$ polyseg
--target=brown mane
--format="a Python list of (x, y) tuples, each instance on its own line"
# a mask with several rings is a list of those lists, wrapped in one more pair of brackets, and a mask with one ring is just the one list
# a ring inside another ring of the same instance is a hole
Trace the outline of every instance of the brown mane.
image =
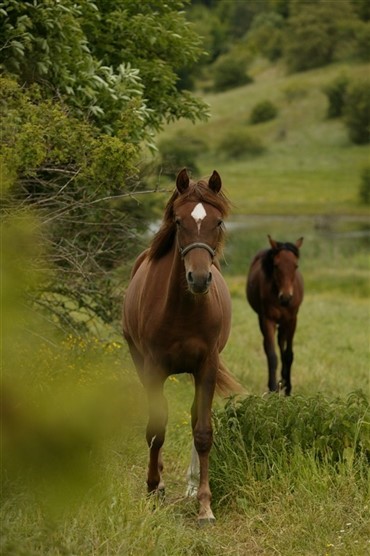
[[(164, 256), (172, 247), (176, 236), (175, 209), (189, 201), (197, 201), (212, 205), (219, 210), (224, 218), (228, 215), (230, 208), (230, 203), (226, 196), (221, 191), (216, 194), (208, 186), (207, 180), (200, 180), (197, 182), (190, 181), (188, 190), (181, 195), (176, 188), (166, 206), (162, 223), (160, 229), (155, 235), (150, 246), (148, 255), (150, 259), (158, 259)], [(220, 241), (217, 247), (217, 255), (222, 248), (224, 236), (224, 231), (222, 228), (222, 233)]]

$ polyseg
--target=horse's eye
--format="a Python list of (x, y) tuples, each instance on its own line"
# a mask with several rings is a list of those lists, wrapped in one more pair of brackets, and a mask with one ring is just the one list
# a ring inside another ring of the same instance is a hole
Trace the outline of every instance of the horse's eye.
[(219, 220), (217, 224), (218, 227), (222, 227), (224, 223), (223, 220)]
[(180, 218), (176, 217), (175, 220), (175, 224), (178, 226), (180, 226), (181, 222)]

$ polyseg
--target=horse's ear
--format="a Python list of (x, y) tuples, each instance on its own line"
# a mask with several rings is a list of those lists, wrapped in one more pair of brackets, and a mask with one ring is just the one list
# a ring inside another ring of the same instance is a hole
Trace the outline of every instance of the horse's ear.
[(269, 241), (270, 244), (273, 249), (277, 249), (278, 246), (276, 241), (272, 239), (270, 235), (266, 236), (268, 237)]
[(303, 242), (303, 239), (305, 238), (302, 237), (298, 239), (295, 244), (298, 249), (300, 248)]
[(180, 194), (184, 193), (188, 188), (189, 187), (190, 179), (187, 172), (186, 167), (179, 172), (179, 173), (176, 180), (176, 187)]
[(216, 193), (218, 193), (222, 187), (222, 183), (221, 178), (217, 171), (215, 170), (214, 170), (209, 180), (208, 184), (210, 189)]

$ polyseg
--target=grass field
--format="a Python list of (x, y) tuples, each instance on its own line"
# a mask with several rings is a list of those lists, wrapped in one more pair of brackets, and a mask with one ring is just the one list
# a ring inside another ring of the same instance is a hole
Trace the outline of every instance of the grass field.
[[(197, 503), (184, 498), (185, 478), (191, 447), (190, 412), (194, 387), (187, 376), (177, 376), (167, 381), (166, 392), (169, 403), (169, 424), (164, 453), (166, 501), (155, 510), (145, 494), (147, 451), (145, 442), (146, 404), (126, 348), (118, 334), (103, 338), (80, 338), (61, 335), (52, 325), (18, 304), (18, 290), (27, 280), (22, 276), (14, 284), (14, 306), (2, 305), (10, 324), (3, 332), (3, 381), (6, 395), (3, 402), (1, 543), (0, 553), (9, 556), (141, 555), (250, 556), (364, 556), (370, 553), (370, 502), (367, 470), (355, 459), (356, 434), (348, 439), (347, 451), (336, 465), (298, 449), (286, 459), (285, 454), (266, 447), (266, 461), (272, 471), (264, 477), (258, 473), (252, 450), (241, 463), (239, 445), (218, 461), (215, 449), (211, 469), (216, 526), (198, 530), (196, 523)], [(267, 233), (282, 241), (304, 237), (300, 267), (305, 278), (306, 294), (299, 316), (292, 373), (293, 401), (299, 410), (308, 399), (327, 399), (333, 408), (333, 423), (343, 419), (343, 403), (353, 391), (361, 389), (369, 400), (369, 244), (368, 209), (357, 203), (359, 172), (369, 153), (365, 148), (350, 146), (341, 122), (325, 120), (325, 97), (320, 90), (340, 72), (360, 75), (368, 66), (335, 66), (287, 78), (278, 68), (256, 72), (253, 85), (209, 98), (213, 115), (211, 122), (193, 128), (181, 123), (166, 129), (167, 136), (182, 130), (205, 137), (211, 149), (198, 159), (204, 175), (215, 167), (223, 177), (234, 206), (229, 222), (223, 270), (232, 295), (233, 319), (231, 335), (223, 360), (244, 385), (248, 394), (271, 405), (266, 395), (267, 371), (256, 317), (244, 298), (245, 278), (249, 262), (256, 250), (267, 246)], [(244, 122), (255, 101), (267, 97), (279, 104), (279, 119), (254, 129), (268, 145), (266, 155), (234, 163), (214, 153), (219, 135)], [(369, 413), (350, 423), (370, 442)], [(257, 417), (260, 428), (272, 426), (263, 411)], [(297, 432), (305, 426), (292, 404), (291, 419), (297, 418)], [(224, 402), (217, 399), (214, 406), (221, 420)], [(278, 401), (283, 411), (290, 409), (284, 399)]]

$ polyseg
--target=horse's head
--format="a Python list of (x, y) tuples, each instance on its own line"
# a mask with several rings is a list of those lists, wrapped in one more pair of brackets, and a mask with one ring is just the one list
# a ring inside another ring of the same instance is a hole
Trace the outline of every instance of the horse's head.
[(294, 291), (294, 286), (296, 271), (298, 267), (299, 251), (303, 241), (303, 236), (294, 243), (281, 243), (274, 240), (269, 236), (268, 237), (272, 250), (271, 254), (272, 258), (272, 273), (277, 290), (278, 298), (281, 305), (288, 306), (293, 297)]
[(219, 195), (222, 185), (221, 179), (218, 173), (214, 171), (208, 181), (201, 180), (197, 183), (190, 181), (187, 171), (183, 169), (177, 176), (176, 185), (178, 196), (173, 206), (173, 216), (177, 231), (177, 242), (180, 253), (184, 261), (186, 280), (190, 291), (194, 294), (206, 294), (212, 282), (212, 264), (217, 251), (222, 243), (223, 235), (223, 220), (228, 206), (225, 197)]

